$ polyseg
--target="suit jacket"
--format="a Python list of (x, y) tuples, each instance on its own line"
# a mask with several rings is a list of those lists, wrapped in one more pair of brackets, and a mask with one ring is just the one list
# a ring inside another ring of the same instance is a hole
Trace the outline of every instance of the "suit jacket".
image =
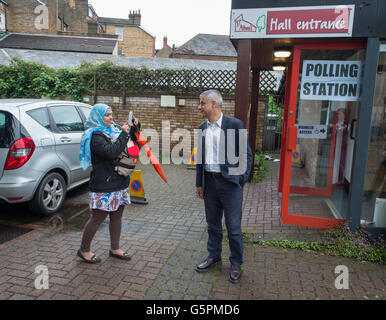
[[(222, 157), (220, 151), (220, 167), (222, 176), (227, 180), (235, 184), (239, 184), (243, 187), (247, 181), (250, 173), (252, 162), (252, 154), (251, 149), (248, 143), (246, 133), (242, 142), (246, 144), (246, 147), (240, 149), (239, 143), (239, 137), (240, 129), (245, 129), (242, 121), (241, 120), (223, 115), (221, 128), (223, 133), (220, 138), (220, 144), (225, 147), (224, 157)], [(197, 152), (196, 173), (196, 187), (202, 187), (204, 192), (205, 185), (204, 184), (205, 144), (205, 131), (208, 126), (206, 119), (199, 127), (199, 131)], [(240, 157), (235, 164), (232, 160), (232, 157)], [(233, 130), (227, 131), (229, 129), (234, 129), (234, 139), (230, 133)]]

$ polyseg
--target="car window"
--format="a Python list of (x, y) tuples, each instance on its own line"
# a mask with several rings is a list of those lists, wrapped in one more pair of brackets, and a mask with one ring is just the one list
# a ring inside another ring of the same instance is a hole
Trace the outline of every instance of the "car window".
[(28, 114), (36, 121), (41, 125), (47, 129), (50, 129), (50, 124), (48, 114), (46, 108), (38, 108), (40, 109), (36, 109), (28, 111), (27, 114)]
[(80, 116), (78, 112), (74, 106), (55, 106), (50, 108), (50, 112), (53, 118), (55, 123), (58, 130), (62, 132), (77, 131), (84, 131), (83, 124)]
[(0, 148), (9, 148), (15, 140), (19, 139), (20, 135), (20, 126), (18, 120), (10, 113), (6, 111), (0, 111)]
[(84, 115), (86, 119), (86, 121), (91, 111), (91, 108), (87, 107), (79, 106), (81, 107), (79, 107), (82, 112)]

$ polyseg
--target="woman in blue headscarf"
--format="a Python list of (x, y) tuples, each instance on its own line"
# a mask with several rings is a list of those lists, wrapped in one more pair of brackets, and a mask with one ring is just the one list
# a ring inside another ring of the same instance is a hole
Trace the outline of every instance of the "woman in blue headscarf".
[(124, 252), (120, 249), (119, 244), (121, 229), (121, 220), (124, 206), (130, 204), (130, 197), (127, 191), (129, 180), (115, 171), (113, 162), (121, 153), (126, 148), (130, 138), (135, 140), (134, 129), (139, 124), (138, 120), (133, 117), (133, 124), (125, 123), (120, 129), (115, 126), (113, 122), (112, 111), (110, 107), (104, 104), (96, 104), (93, 107), (85, 124), (85, 131), (81, 140), (79, 161), (84, 171), (92, 164), (92, 168), (89, 185), (90, 191), (90, 206), (91, 216), (84, 229), (81, 246), (77, 253), (80, 258), (89, 263), (96, 263), (101, 261), (90, 249), (92, 240), (98, 228), (108, 215), (110, 215), (110, 231), (111, 245), (110, 256), (126, 260), (132, 259), (127, 252)]

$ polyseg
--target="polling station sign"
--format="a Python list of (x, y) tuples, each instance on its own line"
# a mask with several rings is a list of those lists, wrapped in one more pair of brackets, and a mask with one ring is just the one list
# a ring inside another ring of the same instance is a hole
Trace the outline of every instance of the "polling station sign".
[(362, 69), (362, 61), (341, 61), (319, 60), (304, 60), (303, 63), (300, 98), (306, 100), (319, 100), (342, 101), (358, 101), (360, 96), (360, 81)]

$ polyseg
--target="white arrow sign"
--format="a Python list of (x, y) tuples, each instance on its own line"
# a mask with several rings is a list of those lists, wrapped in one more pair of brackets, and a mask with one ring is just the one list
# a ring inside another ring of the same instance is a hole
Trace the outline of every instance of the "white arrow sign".
[(298, 130), (298, 138), (307, 139), (326, 139), (327, 137), (327, 126), (325, 125), (311, 125), (297, 124)]

